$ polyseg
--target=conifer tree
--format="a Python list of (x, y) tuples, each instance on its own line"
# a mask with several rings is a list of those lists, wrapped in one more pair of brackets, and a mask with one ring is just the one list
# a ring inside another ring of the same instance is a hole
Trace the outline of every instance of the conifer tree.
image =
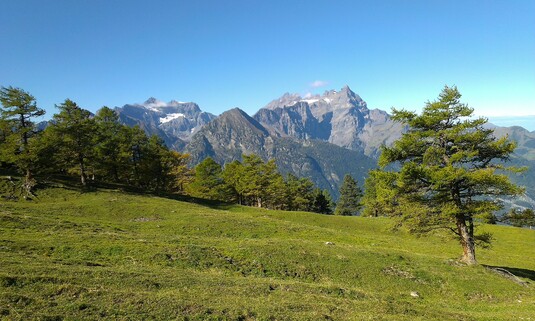
[(334, 204), (330, 195), (327, 190), (322, 190), (319, 188), (315, 188), (313, 192), (313, 200), (312, 207), (311, 211), (314, 212), (324, 214), (333, 214), (333, 210)]
[(362, 196), (362, 191), (358, 186), (356, 182), (350, 174), (346, 174), (339, 190), (340, 196), (335, 211), (334, 215), (356, 215), (359, 211), (362, 206), (360, 203), (360, 200)]
[(235, 201), (241, 205), (245, 205), (244, 193), (245, 191), (244, 185), (242, 181), (243, 175), (244, 167), (240, 161), (236, 160), (226, 164), (222, 172), (222, 177), (225, 182), (229, 187), (230, 191), (230, 196), (231, 200)]
[(35, 98), (27, 92), (19, 88), (15, 88), (10, 86), (0, 88), (0, 102), (2, 106), (0, 109), (0, 129), (1, 133), (0, 142), (0, 162), (12, 163), (25, 175), (22, 184), (25, 196), (31, 195), (32, 188), (35, 183), (33, 179), (33, 167), (36, 160), (36, 154), (30, 150), (30, 141), (36, 133), (35, 125), (32, 119), (44, 115), (45, 111), (37, 107)]
[(188, 190), (192, 196), (213, 200), (219, 200), (224, 201), (228, 200), (229, 190), (222, 177), (222, 169), (220, 165), (211, 158), (207, 157), (195, 167), (194, 174), (194, 178), (192, 183), (188, 185)]
[(457, 235), (463, 249), (462, 260), (468, 264), (476, 264), (475, 245), (475, 220), (480, 217), (487, 217), (502, 206), (497, 201), (497, 195), (515, 195), (523, 191), (510, 182), (509, 178), (497, 170), (516, 170), (515, 168), (502, 166), (499, 162), (508, 160), (516, 145), (505, 137), (498, 139), (494, 136), (492, 130), (484, 128), (487, 119), (473, 117), (473, 109), (460, 102), (461, 95), (456, 87), (451, 88), (446, 86), (435, 101), (427, 103), (420, 115), (404, 110), (393, 110), (393, 119), (409, 125), (409, 129), (392, 147), (384, 148), (380, 160), (381, 167), (395, 162), (401, 166), (395, 185), (396, 193), (411, 209), (403, 212), (403, 222), (411, 222), (411, 231), (423, 232), (438, 228), (446, 228)]
[(363, 207), (362, 216), (369, 216), (373, 217), (384, 216), (393, 216), (401, 210), (399, 199), (396, 194), (395, 184), (397, 177), (397, 173), (378, 170), (371, 170), (364, 182), (364, 193), (362, 199), (362, 203)]
[(129, 164), (129, 158), (127, 137), (127, 131), (124, 125), (120, 124), (118, 116), (112, 109), (105, 106), (99, 110), (95, 116), (96, 130), (94, 134), (95, 146), (95, 163), (98, 172), (102, 175), (105, 180), (119, 182), (121, 174)]
[(295, 211), (313, 211), (314, 195), (314, 185), (310, 179), (306, 178), (299, 178), (292, 174), (288, 174), (286, 179), (288, 204), (288, 210)]
[(94, 133), (96, 128), (90, 112), (79, 107), (76, 103), (67, 98), (62, 104), (55, 106), (59, 109), (59, 113), (54, 115), (53, 119), (53, 123), (50, 127), (51, 132), (53, 133), (52, 138), (59, 147), (58, 155), (55, 157), (68, 167), (76, 167), (80, 177), (80, 181), (83, 186), (87, 186), (88, 170), (90, 166), (90, 161), (93, 156), (94, 150)]

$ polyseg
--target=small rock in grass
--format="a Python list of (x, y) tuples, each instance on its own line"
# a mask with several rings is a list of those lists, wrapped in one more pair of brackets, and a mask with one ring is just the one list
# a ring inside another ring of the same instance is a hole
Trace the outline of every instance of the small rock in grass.
[(325, 242), (325, 245), (334, 245), (334, 243), (332, 242)]
[(419, 293), (416, 291), (411, 291), (410, 293), (411, 297), (418, 298), (420, 297)]

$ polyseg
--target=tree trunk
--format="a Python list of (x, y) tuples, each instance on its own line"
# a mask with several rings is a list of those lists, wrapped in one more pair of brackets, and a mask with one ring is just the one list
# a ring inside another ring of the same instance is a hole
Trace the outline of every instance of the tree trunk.
[(22, 196), (26, 199), (29, 197), (33, 196), (33, 195), (32, 191), (35, 184), (30, 168), (26, 169), (26, 174), (23, 181), (22, 185), (23, 193), (24, 191), (24, 196)]
[(460, 241), (463, 248), (463, 254), (462, 261), (469, 265), (476, 265), (477, 263), (475, 253), (475, 245), (473, 233), (473, 223), (472, 219), (468, 219), (469, 226), (467, 226), (465, 216), (462, 214), (456, 216), (456, 222), (458, 233), (460, 237)]
[(80, 170), (81, 184), (84, 186), (86, 186), (87, 182), (86, 181), (86, 175), (85, 168), (83, 160), (84, 159), (80, 157), (80, 164), (79, 162)]

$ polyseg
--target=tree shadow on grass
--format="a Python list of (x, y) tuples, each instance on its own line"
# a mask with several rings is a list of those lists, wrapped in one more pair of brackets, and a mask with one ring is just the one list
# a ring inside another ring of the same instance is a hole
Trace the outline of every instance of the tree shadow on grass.
[(36, 189), (38, 194), (39, 189), (44, 189), (53, 187), (76, 191), (82, 193), (90, 193), (105, 190), (115, 190), (125, 194), (151, 196), (164, 198), (201, 205), (215, 209), (225, 210), (230, 208), (236, 204), (193, 197), (188, 195), (177, 194), (162, 192), (158, 192), (151, 190), (147, 190), (141, 187), (139, 187), (122, 183), (115, 183), (92, 181), (88, 181), (88, 186), (82, 186), (80, 182), (79, 178), (71, 176), (55, 175), (45, 179), (41, 179)]
[(519, 277), (529, 279), (532, 281), (535, 281), (535, 271), (527, 269), (500, 266), (482, 265), (485, 267), (495, 271), (502, 271), (504, 270), (517, 277)]

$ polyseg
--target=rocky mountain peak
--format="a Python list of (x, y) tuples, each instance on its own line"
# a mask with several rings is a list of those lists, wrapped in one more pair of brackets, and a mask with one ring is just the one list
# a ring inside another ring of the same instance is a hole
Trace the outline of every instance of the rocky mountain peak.
[(159, 102), (159, 100), (158, 100), (154, 97), (150, 97), (143, 103), (146, 104), (153, 104)]

